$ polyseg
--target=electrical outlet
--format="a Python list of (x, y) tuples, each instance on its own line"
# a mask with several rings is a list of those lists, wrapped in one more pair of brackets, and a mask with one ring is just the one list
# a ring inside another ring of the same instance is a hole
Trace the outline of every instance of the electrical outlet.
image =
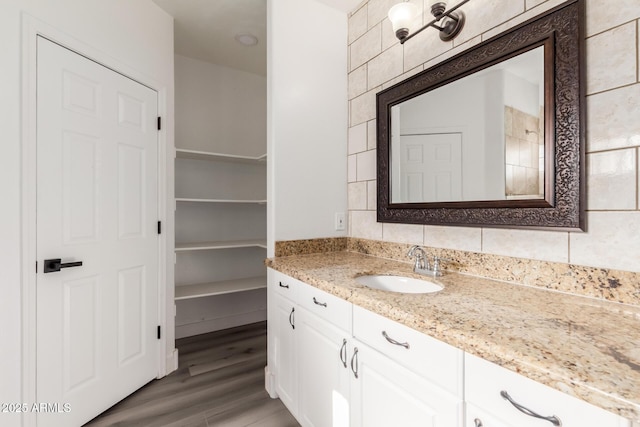
[(345, 224), (346, 220), (345, 213), (343, 212), (336, 212), (335, 215), (335, 230), (337, 231), (341, 231), (345, 230)]

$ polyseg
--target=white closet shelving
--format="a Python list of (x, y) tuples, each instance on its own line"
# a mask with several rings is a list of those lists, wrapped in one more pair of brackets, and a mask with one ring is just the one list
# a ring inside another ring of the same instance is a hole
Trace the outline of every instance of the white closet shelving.
[(176, 280), (175, 300), (182, 300), (242, 292), (266, 288), (266, 269), (263, 264), (266, 253), (266, 155), (254, 157), (177, 148), (176, 153)]

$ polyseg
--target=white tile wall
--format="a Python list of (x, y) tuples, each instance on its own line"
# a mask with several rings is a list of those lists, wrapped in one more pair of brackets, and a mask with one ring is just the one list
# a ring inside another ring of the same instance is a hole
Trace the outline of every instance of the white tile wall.
[(478, 228), (443, 226), (424, 226), (424, 242), (430, 246), (441, 248), (461, 250), (473, 252), (482, 252), (482, 229)]
[(382, 240), (382, 223), (376, 222), (376, 211), (350, 211), (350, 236), (358, 238), (377, 240)]
[(383, 239), (386, 241), (399, 243), (422, 244), (423, 234), (423, 226), (420, 225), (410, 224), (384, 223), (383, 226)]
[(348, 137), (348, 153), (351, 154), (362, 152), (367, 150), (367, 123), (363, 123), (349, 128)]
[(586, 81), (587, 93), (590, 94), (634, 83), (637, 81), (636, 54), (637, 39), (636, 34), (636, 21), (624, 25), (596, 35), (587, 39), (586, 50), (587, 76)]
[(556, 262), (568, 262), (569, 258), (568, 247), (569, 238), (568, 233), (554, 232), (543, 232), (530, 230), (508, 229), (500, 229), (484, 228), (482, 231), (482, 248), (483, 252), (494, 254), (547, 261)]
[[(349, 183), (364, 183), (367, 193), (363, 195), (362, 185), (350, 188), (350, 237), (406, 242), (446, 248), (563, 262), (640, 272), (640, 213), (638, 209), (640, 181), (638, 170), (640, 139), (640, 87), (638, 60), (640, 0), (620, 0), (613, 2), (598, 0), (586, 0), (586, 70), (587, 98), (586, 135), (588, 158), (587, 171), (588, 201), (587, 232), (581, 233), (460, 227), (383, 225), (376, 222), (375, 139), (375, 96), (377, 92), (507, 29), (559, 4), (565, 0), (475, 0), (464, 6), (468, 22), (460, 36), (451, 43), (440, 43), (436, 30), (428, 29), (420, 36), (400, 46), (385, 15), (397, 0), (368, 0), (349, 18), (350, 61), (349, 90), (351, 127), (367, 122), (366, 151), (348, 155)], [(422, 0), (410, 0), (423, 7)], [(428, 11), (422, 21), (432, 17)]]
[(348, 184), (348, 210), (367, 210), (367, 182), (361, 181), (363, 182), (354, 182)]
[(614, 27), (640, 18), (640, 10), (637, 0), (616, 0), (615, 6), (610, 2), (599, 0), (586, 0), (587, 13), (586, 20), (586, 34), (589, 36), (608, 30)]
[(350, 65), (352, 70), (360, 66), (370, 60), (381, 52), (381, 25), (377, 25), (361, 37), (352, 43), (350, 47)]
[(635, 146), (640, 146), (640, 84), (614, 89), (587, 97), (587, 148), (588, 152)]
[(360, 37), (366, 33), (368, 28), (367, 22), (367, 7), (362, 7), (355, 12), (349, 17), (348, 26), (348, 43), (350, 44)]
[(377, 181), (373, 180), (375, 181), (371, 181), (367, 182), (367, 209), (370, 210), (376, 210), (377, 208)]
[(376, 150), (370, 150), (365, 152), (357, 154), (357, 181), (366, 181), (376, 179)]
[(635, 211), (631, 212), (589, 212), (587, 219), (589, 229), (588, 233), (570, 233), (570, 262), (575, 264), (640, 272), (640, 222), (640, 212)]
[(587, 155), (587, 165), (589, 172), (587, 183), (588, 200), (588, 210), (634, 210), (636, 206), (636, 190), (637, 180), (636, 167), (637, 163), (636, 154), (637, 149), (633, 148), (595, 153)]
[(350, 72), (348, 80), (348, 99), (350, 100), (366, 92), (367, 90), (367, 63)]

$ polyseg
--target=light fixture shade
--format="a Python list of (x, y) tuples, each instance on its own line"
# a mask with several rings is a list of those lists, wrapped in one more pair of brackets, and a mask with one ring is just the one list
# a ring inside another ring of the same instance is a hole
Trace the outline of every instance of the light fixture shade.
[(410, 24), (413, 19), (418, 13), (418, 8), (413, 4), (409, 2), (403, 2), (395, 5), (388, 11), (388, 16), (392, 24), (393, 30), (396, 34), (399, 30), (406, 29), (408, 30)]

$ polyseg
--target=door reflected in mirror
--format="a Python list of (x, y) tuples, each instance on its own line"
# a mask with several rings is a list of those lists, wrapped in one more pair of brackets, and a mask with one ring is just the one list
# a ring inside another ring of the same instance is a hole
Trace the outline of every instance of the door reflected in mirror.
[(415, 203), (545, 199), (545, 163), (544, 118), (545, 114), (544, 45), (535, 48), (395, 105), (390, 108), (390, 188), (391, 203)]

